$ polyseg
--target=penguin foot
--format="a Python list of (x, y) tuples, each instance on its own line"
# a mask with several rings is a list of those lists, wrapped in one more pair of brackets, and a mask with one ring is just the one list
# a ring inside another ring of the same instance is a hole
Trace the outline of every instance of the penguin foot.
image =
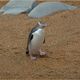
[(38, 58), (31, 56), (31, 60), (36, 60)]
[(42, 52), (40, 49), (40, 56), (45, 56), (47, 53), (46, 52)]
[(45, 56), (46, 54), (46, 52), (40, 52), (40, 56)]

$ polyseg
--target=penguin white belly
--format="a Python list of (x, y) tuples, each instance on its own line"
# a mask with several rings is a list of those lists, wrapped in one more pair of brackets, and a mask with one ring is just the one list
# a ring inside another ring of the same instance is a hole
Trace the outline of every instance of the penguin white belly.
[(41, 46), (44, 40), (44, 30), (42, 29), (38, 29), (37, 31), (33, 33), (33, 39), (31, 41), (31, 49), (34, 50), (38, 50)]

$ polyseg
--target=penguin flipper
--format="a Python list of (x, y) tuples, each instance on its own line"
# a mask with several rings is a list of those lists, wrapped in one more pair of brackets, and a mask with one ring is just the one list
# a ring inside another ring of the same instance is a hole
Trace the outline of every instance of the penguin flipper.
[(30, 38), (30, 43), (33, 38), (33, 35), (31, 35)]
[(33, 36), (34, 35), (30, 34), (28, 40), (26, 51), (26, 54), (29, 54), (29, 47), (28, 49), (29, 44), (33, 38)]

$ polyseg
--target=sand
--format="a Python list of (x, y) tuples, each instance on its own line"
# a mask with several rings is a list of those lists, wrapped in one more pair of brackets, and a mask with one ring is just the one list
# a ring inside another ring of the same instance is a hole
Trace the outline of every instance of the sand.
[[(27, 38), (28, 38), (29, 31), (34, 27), (38, 20), (38, 19), (32, 19), (28, 17), (24, 14), (21, 14), (16, 16), (8, 15), (0, 16), (0, 80), (8, 79), (9, 80), (15, 79), (15, 80), (19, 79), (20, 80), (80, 80), (80, 10), (75, 10), (71, 11), (68, 11), (62, 12), (55, 14), (53, 14), (50, 16), (45, 17), (40, 19), (48, 24), (48, 27), (45, 28), (46, 33), (45, 37), (46, 39), (46, 43), (42, 45), (42, 49), (47, 52), (47, 56), (43, 57), (44, 58), (39, 57), (34, 61), (31, 60), (29, 56), (26, 55)], [(78, 4), (79, 6), (79, 2), (76, 2), (76, 6)], [(70, 4), (74, 4), (74, 2), (70, 2)]]

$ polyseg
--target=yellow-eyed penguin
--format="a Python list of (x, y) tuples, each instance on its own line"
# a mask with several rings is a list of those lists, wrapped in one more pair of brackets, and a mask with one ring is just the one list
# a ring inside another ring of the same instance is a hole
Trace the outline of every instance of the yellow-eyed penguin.
[(32, 29), (30, 33), (28, 38), (27, 49), (26, 54), (29, 54), (32, 60), (35, 60), (36, 58), (36, 56), (33, 56), (33, 53), (37, 53), (35, 52), (39, 51), (40, 55), (46, 55), (46, 53), (41, 51), (40, 46), (41, 48), (41, 46), (45, 41), (45, 36), (44, 38), (45, 34), (44, 28), (48, 25), (46, 23), (38, 22), (36, 26), (33, 28)]

